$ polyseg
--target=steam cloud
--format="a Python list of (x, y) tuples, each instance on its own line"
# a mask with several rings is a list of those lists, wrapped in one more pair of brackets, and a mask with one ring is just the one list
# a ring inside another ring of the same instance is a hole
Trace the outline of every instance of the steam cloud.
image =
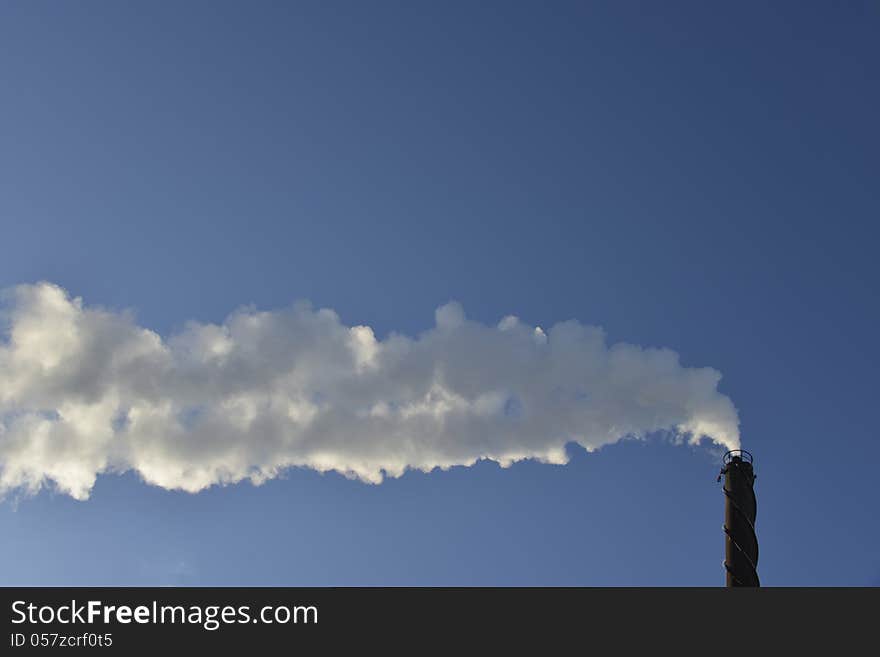
[(409, 468), (426, 471), (490, 459), (505, 467), (524, 458), (562, 465), (567, 462), (565, 445), (571, 440), (590, 450), (630, 437), (668, 430), (695, 444), (705, 437), (728, 448), (739, 447), (738, 418), (732, 402), (716, 390), (721, 374), (710, 368), (682, 368), (674, 351), (621, 344), (606, 346), (602, 330), (572, 321), (557, 324), (546, 333), (509, 315), (494, 327), (468, 321), (458, 303), (449, 303), (436, 310), (435, 327), (414, 338), (393, 334), (380, 342), (368, 326), (344, 326), (335, 312), (302, 304), (274, 312), (236, 311), (220, 325), (193, 323), (167, 339), (136, 324), (131, 314), (88, 307), (55, 284), (42, 283), (6, 289), (1, 306), (4, 333), (0, 341), (0, 495), (17, 490), (34, 493), (47, 485), (79, 499), (87, 499), (99, 473), (134, 470), (149, 484), (192, 492), (246, 479), (258, 484), (293, 466), (336, 472), (371, 483), (402, 475)]

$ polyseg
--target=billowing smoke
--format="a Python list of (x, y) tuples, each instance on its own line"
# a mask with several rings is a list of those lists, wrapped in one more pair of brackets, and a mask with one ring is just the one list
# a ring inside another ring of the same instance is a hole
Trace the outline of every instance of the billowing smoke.
[(493, 327), (467, 320), (459, 304), (450, 303), (437, 309), (434, 327), (415, 338), (395, 334), (378, 341), (369, 326), (345, 326), (334, 311), (301, 304), (279, 311), (238, 310), (219, 325), (193, 323), (167, 339), (136, 324), (131, 314), (89, 307), (54, 284), (43, 283), (7, 289), (2, 302), (3, 335), (0, 339), (0, 494), (53, 487), (78, 499), (87, 499), (99, 473), (134, 471), (151, 485), (194, 492), (216, 484), (265, 481), (294, 466), (334, 472), (375, 484), (413, 468), (426, 471), (490, 459), (504, 466), (526, 458), (559, 465), (567, 462), (566, 445), (571, 440), (590, 450), (630, 437), (665, 431), (695, 443), (705, 437), (730, 449), (738, 446), (738, 418), (732, 402), (716, 390), (721, 374), (710, 368), (682, 368), (674, 351), (619, 344), (607, 347), (601, 329), (568, 320), (545, 331), (509, 316)]

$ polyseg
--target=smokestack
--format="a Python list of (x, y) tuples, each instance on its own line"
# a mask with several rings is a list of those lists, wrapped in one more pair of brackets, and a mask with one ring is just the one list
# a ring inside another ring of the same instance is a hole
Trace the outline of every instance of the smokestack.
[(726, 550), (725, 557), (726, 587), (759, 587), (760, 583), (757, 572), (758, 554), (758, 544), (754, 526), (757, 508), (754, 484), (756, 477), (754, 473), (752, 455), (744, 450), (734, 450), (726, 453), (723, 458), (723, 467), (718, 479), (724, 478), (723, 491), (725, 495), (725, 519), (724, 526)]

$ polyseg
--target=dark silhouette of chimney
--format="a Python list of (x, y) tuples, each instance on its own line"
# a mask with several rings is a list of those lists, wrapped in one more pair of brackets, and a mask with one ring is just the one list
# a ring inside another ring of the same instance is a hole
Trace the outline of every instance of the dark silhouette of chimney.
[(726, 548), (724, 565), (726, 570), (726, 587), (759, 587), (760, 583), (757, 572), (758, 554), (758, 544), (755, 529), (755, 523), (757, 507), (754, 489), (755, 476), (752, 455), (744, 450), (733, 450), (726, 453), (723, 458), (723, 467), (717, 480), (724, 479), (725, 511), (724, 531)]

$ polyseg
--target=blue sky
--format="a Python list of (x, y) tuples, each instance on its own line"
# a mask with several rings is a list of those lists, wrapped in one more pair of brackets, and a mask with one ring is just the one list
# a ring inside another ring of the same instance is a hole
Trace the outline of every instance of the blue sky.
[[(370, 324), (379, 338), (394, 330), (414, 335), (433, 326), (435, 307), (455, 298), (472, 318), (489, 325), (512, 313), (542, 327), (571, 318), (605, 327), (610, 341), (671, 347), (687, 366), (712, 366), (723, 373), (720, 389), (739, 409), (743, 445), (756, 455), (761, 580), (768, 585), (880, 585), (879, 531), (875, 519), (876, 261), (880, 93), (876, 84), (880, 11), (873, 3), (469, 3), (92, 3), (6, 2), (0, 10), (0, 287), (49, 279), (98, 306), (135, 310), (138, 323), (167, 336), (191, 320), (218, 322), (243, 303), (271, 310), (304, 298), (336, 310), (345, 324)], [(191, 495), (144, 485), (135, 474), (102, 476), (86, 503), (49, 491), (0, 502), (0, 584), (383, 585), (717, 585), (723, 581), (722, 501), (714, 452), (657, 439), (621, 442), (589, 455), (574, 445), (566, 467), (524, 462), (503, 470), (491, 463), (429, 474), (411, 473), (376, 487), (299, 468), (261, 486), (240, 484)]]

